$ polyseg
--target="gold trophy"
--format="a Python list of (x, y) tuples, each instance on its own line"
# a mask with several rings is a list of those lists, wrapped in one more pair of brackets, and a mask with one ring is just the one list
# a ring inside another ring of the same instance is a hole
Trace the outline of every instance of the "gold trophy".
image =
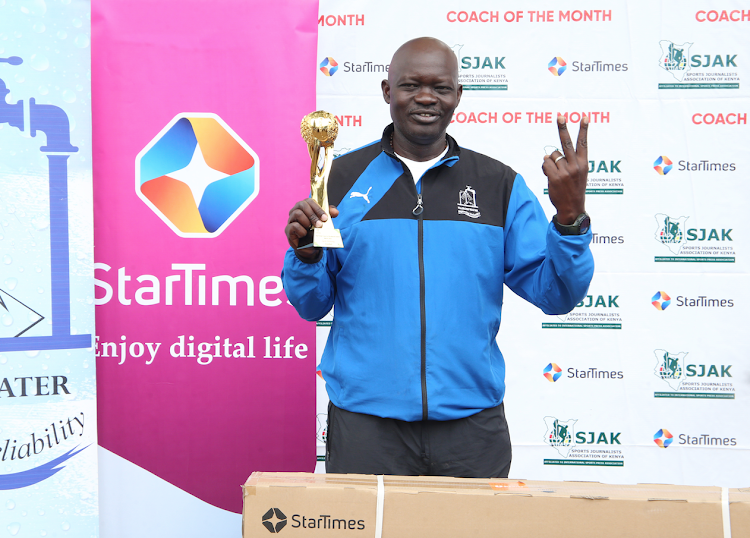
[(301, 135), (307, 143), (311, 160), (311, 196), (329, 217), (323, 224), (322, 228), (313, 228), (305, 238), (301, 239), (299, 248), (319, 247), (336, 248), (343, 248), (343, 244), (339, 230), (334, 228), (330, 213), (327, 188), (330, 171), (333, 158), (333, 145), (338, 133), (338, 123), (334, 115), (324, 111), (316, 111), (305, 116), (301, 123)]

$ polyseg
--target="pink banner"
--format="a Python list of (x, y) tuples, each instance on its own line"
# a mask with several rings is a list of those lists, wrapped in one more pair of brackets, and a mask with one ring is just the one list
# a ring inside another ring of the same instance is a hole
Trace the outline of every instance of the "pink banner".
[(241, 509), (240, 485), (252, 471), (312, 471), (315, 465), (314, 397), (315, 325), (301, 320), (287, 302), (279, 278), (286, 241), (282, 231), (291, 205), (309, 192), (309, 156), (299, 133), (300, 118), (314, 110), (318, 2), (307, 0), (262, 3), (243, 0), (97, 0), (92, 6), (93, 138), (97, 298), (97, 359), (100, 445), (212, 505), (239, 513)]

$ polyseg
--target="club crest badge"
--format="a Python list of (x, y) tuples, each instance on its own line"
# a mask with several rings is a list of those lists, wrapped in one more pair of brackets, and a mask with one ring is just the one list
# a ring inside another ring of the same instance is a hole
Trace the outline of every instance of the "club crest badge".
[(458, 214), (462, 214), (472, 218), (477, 218), (482, 216), (476, 203), (476, 191), (467, 185), (466, 189), (459, 191), (459, 199), (457, 206)]

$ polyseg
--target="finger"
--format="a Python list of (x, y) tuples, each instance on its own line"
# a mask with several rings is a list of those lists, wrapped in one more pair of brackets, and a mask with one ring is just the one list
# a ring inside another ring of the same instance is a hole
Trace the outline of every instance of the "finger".
[(574, 162), (575, 158), (575, 152), (567, 126), (565, 117), (560, 115), (557, 119), (558, 129), (563, 152), (567, 161), (570, 163)]
[(299, 223), (296, 222), (287, 224), (285, 230), (285, 234), (287, 238), (288, 243), (292, 248), (297, 249), (299, 245), (300, 238), (305, 236), (307, 232)]
[(339, 212), (336, 206), (334, 205), (329, 205), (329, 211), (330, 215), (332, 218), (336, 218), (339, 214)]
[(564, 160), (564, 154), (557, 150), (551, 153), (550, 157), (554, 164), (556, 165), (562, 160)]
[(549, 178), (558, 176), (560, 171), (556, 164), (555, 165), (554, 160), (550, 155), (544, 156), (542, 167), (543, 173)]
[(302, 210), (298, 208), (290, 214), (288, 222), (288, 226), (294, 223), (299, 223), (303, 227), (307, 229), (311, 229), (312, 225), (309, 219)]
[(310, 198), (305, 201), (310, 208), (311, 212), (308, 216), (314, 227), (321, 227), (323, 222), (328, 220), (328, 216), (325, 211), (321, 208), (315, 200)]
[(589, 120), (587, 116), (583, 116), (580, 123), (579, 131), (577, 141), (576, 151), (578, 158), (585, 162), (589, 161), (588, 160), (587, 151), (587, 139), (589, 123)]
[(290, 213), (289, 223), (297, 221), (303, 226), (310, 228), (315, 226), (319, 227), (322, 226), (322, 221), (327, 220), (327, 216), (324, 212), (313, 199), (307, 199), (297, 203)]
[(306, 228), (298, 222), (292, 222), (287, 225), (286, 232), (287, 237), (291, 245), (296, 248), (298, 240), (306, 236), (308, 232), (308, 228)]

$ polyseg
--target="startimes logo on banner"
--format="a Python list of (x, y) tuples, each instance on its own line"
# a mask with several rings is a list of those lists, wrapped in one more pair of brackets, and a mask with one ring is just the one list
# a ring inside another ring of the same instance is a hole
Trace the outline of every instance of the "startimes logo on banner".
[[(605, 370), (595, 367), (587, 367), (579, 365), (577, 367), (567, 367), (565, 378), (577, 380), (600, 380), (604, 381), (613, 380), (620, 380), (624, 378), (624, 373), (621, 371), (609, 370)], [(557, 382), (562, 376), (562, 369), (557, 363), (549, 363), (543, 370), (543, 376), (549, 381), (553, 383)]]
[(613, 73), (622, 73), (628, 71), (628, 67), (627, 63), (617, 63), (600, 60), (574, 60), (568, 64), (559, 56), (553, 58), (547, 65), (547, 69), (556, 77), (562, 76), (564, 72), (577, 73), (590, 73), (594, 74)]
[(735, 172), (738, 166), (733, 162), (720, 162), (707, 159), (701, 159), (697, 160), (693, 159), (680, 159), (675, 163), (667, 156), (664, 155), (657, 157), (653, 164), (654, 169), (660, 176), (665, 176), (674, 170), (676, 172), (727, 172)]
[(652, 305), (659, 311), (664, 311), (672, 304), (679, 308), (695, 308), (722, 309), (735, 307), (734, 298), (722, 298), (710, 297), (706, 295), (690, 296), (677, 295), (673, 300), (665, 291), (657, 291), (651, 298)]
[(135, 164), (136, 178), (135, 185), (136, 193), (178, 236), (186, 238), (213, 238), (222, 233), (252, 201), (259, 193), (259, 162), (257, 154), (217, 115), (208, 113), (183, 113), (176, 116), (137, 156)]

